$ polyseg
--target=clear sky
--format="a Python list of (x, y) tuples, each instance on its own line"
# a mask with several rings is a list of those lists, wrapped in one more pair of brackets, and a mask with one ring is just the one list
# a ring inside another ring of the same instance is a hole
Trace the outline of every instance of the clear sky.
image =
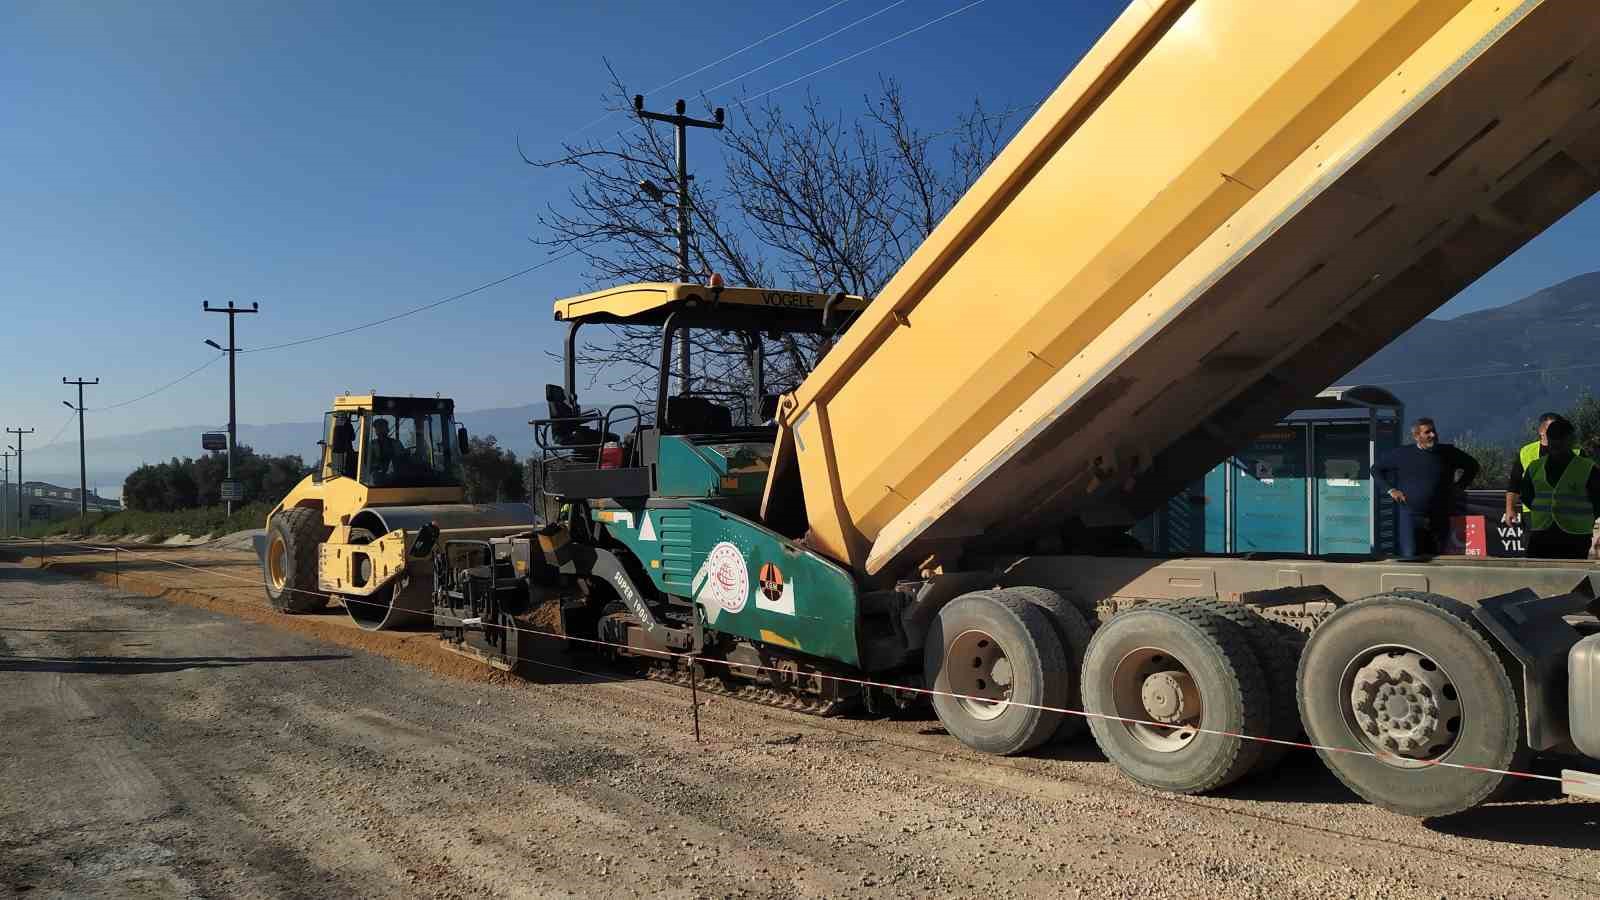
[[(45, 442), (68, 421), (62, 376), (102, 378), (87, 396), (90, 410), (130, 400), (204, 363), (214, 354), (201, 341), (225, 339), (225, 317), (201, 313), (201, 301), (260, 301), (262, 315), (240, 318), (240, 346), (250, 348), (323, 333), (447, 296), (538, 262), (545, 252), (529, 243), (542, 204), (564, 196), (565, 182), (520, 163), (514, 141), (538, 156), (598, 117), (609, 61), (639, 91), (668, 82), (820, 10), (818, 17), (648, 99), (662, 107), (823, 37), (818, 44), (747, 77), (744, 93), (764, 91), (956, 9), (971, 0), (806, 0), (792, 3), (660, 2), (417, 3), (13, 2), (0, 5), (0, 235), (0, 425), (37, 427), (30, 447)], [(584, 287), (577, 268), (559, 263), (437, 310), (325, 342), (240, 357), (239, 420), (256, 423), (310, 420), (342, 389), (452, 395), (465, 410), (541, 400), (559, 338), (548, 301)], [(807, 90), (850, 115), (883, 73), (900, 77), (919, 120), (936, 130), (976, 96), (992, 109), (1035, 102), (1054, 86), (1122, 7), (1119, 0), (985, 0), (974, 7), (772, 96), (796, 104)], [(1600, 211), (1591, 203), (1445, 308), (1444, 315), (1497, 304), (1595, 266), (1590, 242)], [(110, 434), (226, 420), (226, 366), (215, 365), (176, 387), (119, 409), (90, 413), (91, 431)], [(715, 145), (696, 134), (690, 154), (710, 161)], [(617, 117), (584, 134), (601, 137), (629, 123)], [(738, 86), (711, 96), (726, 104)]]

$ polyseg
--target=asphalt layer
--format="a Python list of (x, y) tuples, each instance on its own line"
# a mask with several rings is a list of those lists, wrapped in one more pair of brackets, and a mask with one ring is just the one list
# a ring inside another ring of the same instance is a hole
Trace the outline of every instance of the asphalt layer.
[[(455, 677), (374, 644), (298, 631), (228, 612), (134, 594), (57, 572), (0, 562), (0, 897), (734, 896), (1441, 897), (1600, 897), (1600, 804), (1562, 798), (1534, 783), (1515, 800), (1432, 823), (1399, 818), (1359, 802), (1308, 753), (1293, 752), (1280, 770), (1216, 797), (1176, 798), (1130, 785), (1084, 740), (1001, 761), (966, 751), (931, 720), (818, 719), (715, 697), (701, 701), (702, 743), (692, 737), (687, 693), (670, 685), (618, 679), (588, 656), (565, 657), (527, 679)], [(166, 579), (217, 580), (207, 568)], [(422, 635), (394, 638), (412, 656)]]

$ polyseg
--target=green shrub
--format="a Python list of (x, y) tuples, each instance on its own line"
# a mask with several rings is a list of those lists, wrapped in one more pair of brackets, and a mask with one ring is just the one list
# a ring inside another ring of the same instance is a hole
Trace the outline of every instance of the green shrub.
[[(267, 514), (274, 504), (255, 502), (237, 508), (230, 518), (222, 505), (167, 512), (127, 510), (91, 515), (89, 519), (89, 535), (110, 539), (148, 534), (158, 541), (179, 534), (220, 536), (243, 530), (263, 527)], [(81, 530), (77, 516), (26, 527), (22, 533), (28, 537), (76, 534)]]

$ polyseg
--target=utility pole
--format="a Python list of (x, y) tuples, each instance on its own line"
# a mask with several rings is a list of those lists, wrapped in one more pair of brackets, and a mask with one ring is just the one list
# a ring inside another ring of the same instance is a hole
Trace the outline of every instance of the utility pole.
[(23, 472), (22, 467), (23, 445), (23, 435), (34, 433), (35, 428), (19, 429), (8, 428), (5, 432), (17, 435), (16, 446), (8, 448), (14, 451), (17, 459), (18, 487), (17, 534), (20, 538), (23, 527), (23, 511), (26, 507), (26, 502), (23, 498)]
[[(209, 306), (208, 302), (203, 301), (203, 311), (222, 313), (228, 315), (228, 346), (225, 350), (229, 356), (229, 417), (227, 457), (227, 476), (224, 487), (227, 515), (231, 516), (236, 485), (234, 481), (234, 471), (236, 436), (236, 411), (235, 358), (238, 350), (235, 338), (235, 317), (241, 314), (253, 314), (259, 312), (259, 304), (254, 302), (249, 309), (238, 307), (230, 300), (226, 308)], [(208, 339), (204, 343), (218, 350), (225, 349)]]
[(92, 380), (74, 379), (70, 380), (63, 376), (63, 385), (76, 385), (78, 389), (78, 402), (76, 406), (67, 401), (62, 401), (65, 405), (77, 412), (79, 421), (80, 443), (80, 525), (83, 534), (87, 534), (87, 489), (83, 389), (87, 385), (99, 385), (98, 377)]
[(8, 527), (9, 519), (9, 495), (10, 491), (9, 474), (9, 465), (11, 457), (16, 455), (12, 450), (0, 451), (0, 474), (3, 474), (3, 486), (0, 486), (0, 536), (3, 536)]
[[(690, 203), (689, 176), (687, 170), (687, 128), (694, 127), (723, 130), (725, 113), (722, 107), (715, 108), (713, 120), (702, 120), (686, 116), (686, 103), (682, 98), (676, 101), (674, 114), (645, 111), (643, 95), (634, 95), (634, 110), (641, 119), (668, 123), (675, 128), (676, 172), (678, 195), (677, 209), (678, 219), (677, 233), (678, 245), (678, 278), (680, 282), (688, 282), (690, 277), (689, 255)], [(688, 393), (690, 380), (690, 346), (688, 330), (684, 328), (679, 338), (679, 378), (682, 392)], [(652, 191), (647, 183), (640, 185), (654, 196), (659, 196), (659, 190)]]

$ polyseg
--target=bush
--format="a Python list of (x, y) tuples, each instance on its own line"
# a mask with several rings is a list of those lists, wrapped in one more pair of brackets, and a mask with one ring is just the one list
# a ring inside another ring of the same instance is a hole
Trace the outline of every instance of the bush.
[[(225, 452), (215, 452), (199, 458), (174, 458), (168, 462), (141, 466), (128, 476), (123, 487), (123, 504), (130, 510), (153, 512), (184, 510), (221, 505), (221, 486), (226, 477), (227, 464)], [(309, 470), (300, 456), (292, 455), (279, 457), (258, 455), (248, 446), (240, 445), (235, 455), (235, 479), (243, 484), (246, 498), (250, 501), (271, 501), (275, 505)]]
[[(128, 510), (92, 515), (89, 520), (89, 535), (109, 538), (149, 535), (153, 540), (163, 540), (179, 534), (220, 536), (244, 530), (264, 527), (266, 517), (276, 502), (259, 501), (236, 508), (232, 516), (227, 515), (225, 507), (221, 505), (186, 510), (163, 512)], [(22, 531), (25, 537), (41, 537), (79, 533), (80, 525), (77, 516), (30, 526)]]

